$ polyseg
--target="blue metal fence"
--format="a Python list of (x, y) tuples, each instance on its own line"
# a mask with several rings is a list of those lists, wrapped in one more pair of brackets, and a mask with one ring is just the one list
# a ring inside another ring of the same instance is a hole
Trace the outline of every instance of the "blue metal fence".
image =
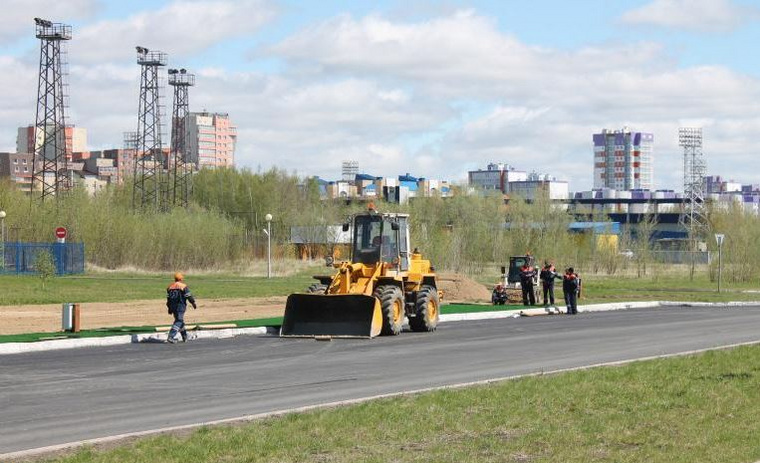
[(0, 273), (21, 274), (36, 274), (35, 261), (38, 253), (46, 251), (52, 255), (56, 270), (56, 274), (60, 275), (84, 273), (85, 261), (84, 243), (36, 243), (4, 242), (4, 260), (0, 264)]

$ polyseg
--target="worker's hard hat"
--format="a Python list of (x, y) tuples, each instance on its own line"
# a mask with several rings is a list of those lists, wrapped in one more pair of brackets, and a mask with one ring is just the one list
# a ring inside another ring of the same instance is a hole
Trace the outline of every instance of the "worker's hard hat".
[(183, 274), (179, 272), (178, 272), (174, 274), (174, 280), (177, 281), (182, 281), (184, 278)]

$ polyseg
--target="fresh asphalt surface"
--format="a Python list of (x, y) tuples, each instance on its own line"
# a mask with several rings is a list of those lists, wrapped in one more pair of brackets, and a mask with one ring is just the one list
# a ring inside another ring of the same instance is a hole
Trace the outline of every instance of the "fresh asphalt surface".
[(199, 340), (185, 344), (134, 344), (109, 347), (85, 348), (0, 356), (0, 454), (114, 435), (184, 425), (343, 400), (439, 386), (697, 350), (760, 340), (760, 307), (710, 308), (670, 308), (587, 313), (574, 316), (551, 316), (445, 323), (434, 333), (411, 333), (368, 340), (338, 340), (282, 339), (272, 336), (248, 336), (219, 340)]

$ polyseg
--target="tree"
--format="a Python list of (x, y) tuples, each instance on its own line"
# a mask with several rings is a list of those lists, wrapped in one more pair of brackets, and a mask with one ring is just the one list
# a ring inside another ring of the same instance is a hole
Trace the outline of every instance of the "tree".
[(34, 261), (34, 267), (41, 281), (41, 286), (44, 291), (48, 280), (56, 274), (56, 265), (52, 254), (48, 250), (37, 251)]

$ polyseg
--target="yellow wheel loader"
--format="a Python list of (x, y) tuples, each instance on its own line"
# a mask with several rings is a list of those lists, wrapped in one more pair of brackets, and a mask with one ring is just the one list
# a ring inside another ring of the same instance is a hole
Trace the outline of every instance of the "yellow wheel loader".
[(291, 294), (287, 300), (280, 337), (374, 337), (378, 335), (395, 335), (400, 334), (405, 316), (412, 331), (435, 331), (438, 322), (440, 299), (434, 270), (429, 261), (423, 259), (417, 250), (410, 250), (409, 227), (409, 214), (379, 213), (371, 207), (368, 212), (354, 215), (351, 222), (343, 225), (344, 232), (352, 229), (352, 248), (350, 261), (334, 262), (328, 256), (328, 264), (337, 270), (332, 276), (314, 276), (319, 282), (310, 286), (306, 293)]

